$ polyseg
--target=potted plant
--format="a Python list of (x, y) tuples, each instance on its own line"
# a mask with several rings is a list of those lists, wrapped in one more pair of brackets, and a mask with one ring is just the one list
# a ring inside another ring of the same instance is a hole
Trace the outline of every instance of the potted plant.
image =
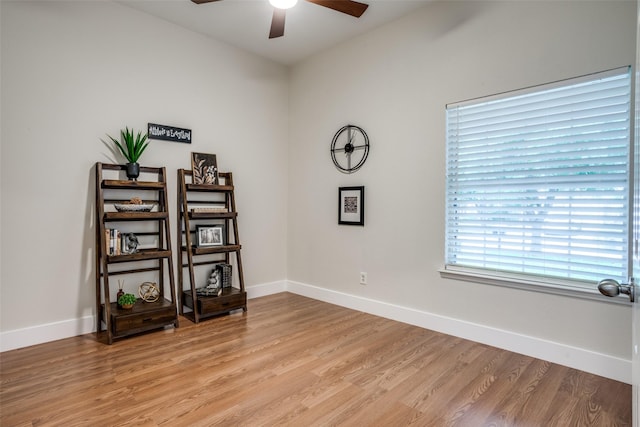
[(121, 130), (121, 135), (122, 143), (111, 136), (107, 135), (118, 148), (128, 162), (126, 165), (126, 173), (128, 178), (134, 180), (138, 177), (140, 172), (139, 167), (138, 160), (148, 145), (148, 134), (146, 133), (139, 132), (135, 135), (133, 128), (130, 130), (125, 126), (125, 130)]
[(118, 299), (117, 303), (124, 309), (131, 309), (135, 303), (137, 299), (135, 295), (130, 293), (124, 293), (126, 294), (120, 296)]

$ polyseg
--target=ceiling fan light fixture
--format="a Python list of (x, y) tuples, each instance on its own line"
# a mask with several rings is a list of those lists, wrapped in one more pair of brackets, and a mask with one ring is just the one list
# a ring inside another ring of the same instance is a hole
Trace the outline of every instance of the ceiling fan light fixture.
[(298, 0), (269, 0), (270, 3), (273, 7), (281, 9), (288, 9), (296, 5), (297, 1)]

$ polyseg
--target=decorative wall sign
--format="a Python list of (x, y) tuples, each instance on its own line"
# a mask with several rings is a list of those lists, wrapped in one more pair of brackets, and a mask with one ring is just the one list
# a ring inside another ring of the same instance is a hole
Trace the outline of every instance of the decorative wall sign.
[(364, 186), (357, 187), (339, 187), (339, 209), (338, 224), (345, 225), (359, 225), (364, 226)]
[(186, 129), (151, 123), (148, 123), (148, 139), (154, 139), (165, 140), (191, 144), (191, 139), (192, 132), (190, 129)]

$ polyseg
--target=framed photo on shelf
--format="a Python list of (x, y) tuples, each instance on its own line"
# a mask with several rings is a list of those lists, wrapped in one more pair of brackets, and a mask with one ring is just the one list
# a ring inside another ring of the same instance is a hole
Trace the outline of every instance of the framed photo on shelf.
[(338, 224), (343, 225), (357, 225), (364, 226), (364, 186), (360, 186), (356, 187), (339, 187), (339, 207)]
[(122, 245), (121, 250), (123, 254), (133, 254), (138, 252), (139, 242), (138, 237), (133, 233), (126, 233), (122, 235), (121, 245)]
[(193, 183), (196, 184), (203, 184), (218, 185), (218, 172), (216, 155), (203, 153), (192, 152), (192, 161)]
[(196, 225), (196, 247), (203, 247), (222, 246), (226, 244), (225, 239), (226, 235), (225, 230), (225, 224), (216, 224), (212, 225)]

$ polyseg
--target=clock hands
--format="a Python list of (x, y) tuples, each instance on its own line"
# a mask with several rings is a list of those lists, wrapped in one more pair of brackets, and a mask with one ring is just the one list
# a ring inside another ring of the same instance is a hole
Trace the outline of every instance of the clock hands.
[(345, 154), (350, 154), (355, 151), (358, 150), (362, 149), (366, 149), (367, 147), (366, 145), (362, 145), (360, 146), (352, 146), (350, 150), (344, 147), (342, 148), (337, 148), (332, 151), (337, 152), (345, 152)]
[(343, 148), (334, 150), (340, 152), (344, 151), (347, 156), (350, 156), (352, 152), (358, 149), (366, 147), (364, 145), (358, 146), (354, 146), (353, 142), (356, 136), (354, 128), (352, 126), (348, 126), (347, 129), (348, 134), (348, 138), (347, 142)]
[[(358, 150), (367, 148), (366, 144), (361, 146), (352, 146), (352, 149), (349, 151), (352, 152)], [(331, 151), (335, 152), (344, 152), (348, 151), (344, 148), (336, 148)]]

